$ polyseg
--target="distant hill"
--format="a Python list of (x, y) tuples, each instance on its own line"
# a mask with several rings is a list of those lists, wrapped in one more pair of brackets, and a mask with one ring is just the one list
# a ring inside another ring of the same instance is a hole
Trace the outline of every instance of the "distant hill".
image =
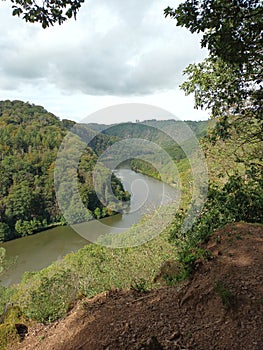
[[(169, 120), (148, 120), (141, 122), (132, 123), (132, 122), (114, 124), (110, 125), (93, 123), (88, 123), (87, 126), (92, 129), (98, 132), (109, 135), (119, 137), (120, 139), (127, 138), (145, 138), (151, 141), (153, 141), (159, 144), (166, 145), (170, 144), (175, 139), (180, 141), (189, 136), (189, 131), (186, 135), (187, 130), (186, 130), (188, 126), (198, 139), (199, 138), (205, 136), (208, 127), (211, 121), (183, 121), (171, 119)], [(173, 140), (170, 139), (171, 131), (172, 133)]]
[[(183, 121), (171, 119), (172, 120), (157, 120), (154, 119), (141, 122), (132, 123), (132, 122), (109, 125), (92, 123), (86, 125), (95, 131), (106, 135), (113, 136), (120, 140), (130, 140), (125, 144), (121, 144), (114, 155), (115, 159), (132, 159), (129, 166), (134, 170), (162, 180), (175, 186), (178, 184), (178, 176), (176, 168), (172, 163), (175, 162), (180, 162), (179, 169), (186, 173), (189, 167), (188, 161), (189, 155), (194, 153), (199, 145), (199, 140), (206, 135), (207, 130), (213, 123), (213, 121)], [(162, 168), (162, 174), (157, 170)], [(187, 176), (186, 183), (190, 182)]]

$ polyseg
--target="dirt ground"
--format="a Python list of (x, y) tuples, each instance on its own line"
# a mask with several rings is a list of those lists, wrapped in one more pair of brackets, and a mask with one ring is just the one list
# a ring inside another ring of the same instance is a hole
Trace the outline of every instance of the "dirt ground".
[(48, 326), (38, 325), (30, 328), (26, 337), (15, 349), (31, 350), (35, 349), (52, 350), (116, 350), (120, 349), (135, 350), (188, 350), (192, 349), (201, 350), (263, 350), (263, 344), (263, 275), (263, 264), (262, 260), (263, 246), (263, 226), (240, 223), (229, 225), (215, 232), (206, 246), (212, 255), (211, 260), (197, 263), (196, 270), (190, 279), (180, 286), (164, 287), (145, 293), (139, 293), (135, 291), (111, 291), (79, 302), (65, 319)]

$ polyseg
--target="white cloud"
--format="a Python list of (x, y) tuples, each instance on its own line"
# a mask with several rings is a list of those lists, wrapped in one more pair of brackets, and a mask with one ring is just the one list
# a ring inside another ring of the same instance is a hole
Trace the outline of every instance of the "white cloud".
[[(200, 50), (199, 39), (184, 29), (177, 27), (174, 20), (164, 18), (162, 9), (169, 4), (150, 0), (131, 0), (127, 2), (120, 0), (102, 0), (98, 2), (86, 0), (77, 17), (77, 21), (71, 20), (62, 25), (42, 30), (39, 24), (30, 24), (11, 16), (11, 3), (2, 3), (0, 15), (0, 31), (6, 35), (0, 37), (0, 92), (3, 98), (19, 98), (41, 104), (55, 113), (67, 114), (70, 109), (72, 117), (76, 117), (80, 112), (84, 118), (96, 106), (103, 107), (113, 101), (146, 102), (151, 100), (163, 107), (164, 100), (170, 106), (174, 105), (174, 99), (183, 107), (179, 110), (184, 111), (183, 103), (189, 104), (189, 98), (184, 100), (182, 93), (178, 91), (178, 86), (182, 79), (182, 70), (190, 63), (202, 60), (207, 53)], [(86, 103), (87, 99), (90, 104), (86, 113)], [(70, 100), (74, 105), (68, 106)], [(179, 108), (172, 107), (174, 112)], [(76, 105), (82, 102), (82, 106)], [(191, 99), (191, 109), (193, 104)]]

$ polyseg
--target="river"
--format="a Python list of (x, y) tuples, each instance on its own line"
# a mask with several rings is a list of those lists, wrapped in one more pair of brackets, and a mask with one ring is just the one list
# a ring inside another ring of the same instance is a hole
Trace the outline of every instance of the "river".
[(109, 232), (114, 232), (125, 229), (139, 221), (141, 217), (151, 209), (162, 204), (164, 200), (166, 203), (175, 198), (175, 190), (166, 184), (144, 175), (136, 173), (132, 170), (123, 168), (116, 171), (115, 173), (121, 180), (125, 189), (131, 193), (130, 207), (124, 213), (101, 219), (99, 223), (96, 219), (85, 224), (85, 232), (81, 235), (77, 234), (70, 226), (62, 226), (41, 232), (34, 235), (21, 238), (1, 244), (6, 250), (6, 257), (13, 262), (7, 271), (0, 277), (1, 283), (6, 286), (17, 283), (21, 280), (22, 274), (26, 271), (36, 271), (48, 266), (53, 262), (61, 259), (69, 252), (76, 251), (95, 239), (100, 235)]

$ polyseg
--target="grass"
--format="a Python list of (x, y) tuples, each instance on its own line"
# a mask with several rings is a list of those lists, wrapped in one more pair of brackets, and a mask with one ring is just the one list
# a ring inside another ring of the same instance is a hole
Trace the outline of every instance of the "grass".
[(231, 308), (235, 305), (235, 296), (225, 284), (222, 280), (218, 280), (215, 284), (214, 288), (215, 292), (219, 295), (224, 306), (227, 310)]
[[(163, 263), (167, 260), (171, 260), (174, 256), (175, 249), (173, 244), (168, 242), (169, 234), (170, 233), (166, 232), (150, 241), (137, 247), (117, 248), (108, 248), (104, 246), (93, 244), (88, 245), (75, 253), (68, 254), (65, 258), (38, 272), (25, 273), (22, 280), (11, 297), (11, 301), (18, 301), (18, 305), (26, 316), (40, 322), (47, 323), (52, 322), (60, 318), (65, 316), (73, 302), (83, 297), (92, 297), (98, 293), (113, 289), (124, 289), (133, 288), (138, 291), (145, 292), (154, 286), (154, 278)], [(137, 233), (139, 234), (140, 226), (143, 231), (144, 224), (137, 226)], [(124, 238), (129, 240), (129, 235)]]

